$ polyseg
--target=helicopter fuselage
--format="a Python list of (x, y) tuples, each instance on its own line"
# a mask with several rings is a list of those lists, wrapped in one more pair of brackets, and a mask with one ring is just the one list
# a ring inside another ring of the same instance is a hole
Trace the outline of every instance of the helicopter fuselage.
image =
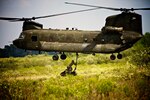
[[(43, 29), (42, 25), (38, 23), (30, 21), (25, 21), (23, 25), (23, 30), (19, 38), (19, 39), (14, 40), (13, 43), (15, 45), (19, 48), (30, 50), (48, 51), (61, 52), (65, 52), (86, 53), (113, 53), (119, 53), (133, 46), (133, 44), (137, 42), (141, 37), (142, 39), (142, 24), (141, 15), (134, 13), (127, 12), (123, 12), (123, 13), (107, 17), (106, 20), (105, 26), (100, 30), (102, 31), (95, 31), (73, 30), (68, 30), (68, 28), (65, 29), (67, 30), (57, 29)], [(114, 55), (113, 55), (109, 58), (114, 59), (115, 59)], [(123, 55), (121, 55), (117, 58), (121, 59)], [(63, 57), (61, 58), (67, 58), (65, 57), (67, 56)]]
[(124, 31), (126, 32), (118, 32), (106, 33), (99, 31), (88, 31), (76, 30), (72, 30), (46, 29), (42, 29), (38, 30), (34, 29), (36, 30), (27, 30), (22, 32), (19, 38), (19, 39), (14, 40), (14, 45), (15, 45), (19, 48), (30, 50), (48, 51), (65, 52), (70, 52), (89, 53), (118, 53), (122, 51), (131, 47), (135, 42), (141, 38), (141, 35), (134, 32)]

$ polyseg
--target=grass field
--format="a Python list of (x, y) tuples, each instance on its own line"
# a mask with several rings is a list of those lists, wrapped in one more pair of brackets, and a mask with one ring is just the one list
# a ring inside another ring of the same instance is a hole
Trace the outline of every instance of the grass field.
[(35, 55), (31, 56), (31, 55), (25, 57), (19, 58), (0, 58), (0, 73), (1, 71), (0, 78), (0, 100), (12, 100), (10, 99), (17, 100), (132, 100), (149, 100), (150, 96), (150, 88), (149, 69), (145, 68), (140, 68), (130, 63), (130, 57), (127, 56), (120, 60), (110, 61), (109, 59), (109, 55), (101, 55), (99, 54), (95, 56), (91, 55), (87, 55), (83, 54), (79, 55), (77, 72), (77, 76), (68, 75), (64, 77), (60, 76), (60, 73), (65, 70), (67, 65), (71, 62), (72, 59), (76, 59), (74, 55), (68, 55), (67, 60), (63, 61), (62, 60), (56, 61), (52, 61), (51, 56), (46, 54), (41, 55)]

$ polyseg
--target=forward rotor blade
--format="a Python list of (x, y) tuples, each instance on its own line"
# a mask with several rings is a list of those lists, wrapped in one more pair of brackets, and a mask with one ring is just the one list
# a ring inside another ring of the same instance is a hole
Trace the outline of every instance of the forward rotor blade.
[(26, 21), (38, 19), (43, 18), (52, 17), (64, 15), (76, 13), (88, 11), (93, 10), (100, 9), (98, 8), (93, 8), (91, 9), (87, 9), (74, 11), (63, 13), (55, 14), (43, 16), (36, 17), (28, 18), (16, 18), (4, 17), (0, 17), (0, 20), (5, 20), (13, 22), (18, 21)]
[[(150, 10), (150, 8), (133, 8), (133, 10)], [(132, 9), (132, 8), (131, 7), (131, 9)]]
[(119, 8), (115, 8), (107, 7), (97, 6), (84, 4), (74, 3), (65, 2), (66, 4), (77, 5), (82, 6), (93, 7), (105, 9), (113, 10), (117, 11), (121, 9)]
[(5, 17), (0, 17), (0, 20), (5, 20), (13, 22), (20, 21), (34, 20), (32, 19), (34, 18), (17, 18)]
[(36, 17), (33, 18), (37, 19), (42, 18), (53, 17), (57, 16), (70, 14), (82, 12), (93, 10), (100, 9), (96, 7), (97, 8), (87, 9), (81, 10), (69, 12), (56, 14), (44, 16)]
[(8, 21), (15, 20), (19, 20), (21, 18), (14, 18), (4, 17), (0, 17), (0, 20), (10, 20)]

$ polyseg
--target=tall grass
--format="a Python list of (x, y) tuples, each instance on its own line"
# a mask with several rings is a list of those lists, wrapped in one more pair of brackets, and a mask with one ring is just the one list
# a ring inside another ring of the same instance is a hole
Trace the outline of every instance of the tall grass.
[(76, 58), (71, 55), (68, 55), (69, 59), (68, 57), (65, 62), (60, 60), (57, 62), (51, 60), (51, 56), (45, 55), (39, 55), (35, 56), (27, 56), (23, 58), (10, 58), (0, 59), (0, 70), (1, 74), (0, 85), (0, 99), (5, 100), (13, 99), (14, 100), (18, 100), (22, 99), (29, 100), (38, 100), (36, 99), (45, 100), (92, 100), (108, 100), (115, 99), (120, 100), (124, 99), (126, 100), (131, 99), (135, 100), (140, 99), (148, 100), (150, 97), (150, 89), (149, 78), (144, 76), (148, 69), (140, 69), (128, 61), (131, 59), (127, 57), (121, 60), (109, 61), (108, 55), (98, 55), (94, 56), (90, 55), (80, 55), (78, 60), (79, 64), (77, 70), (77, 76), (69, 75), (65, 77), (61, 77), (60, 74), (66, 67), (71, 61), (71, 60)]

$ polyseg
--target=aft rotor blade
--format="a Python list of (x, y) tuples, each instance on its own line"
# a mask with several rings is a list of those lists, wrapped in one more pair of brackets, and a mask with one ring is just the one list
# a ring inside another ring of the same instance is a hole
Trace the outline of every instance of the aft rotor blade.
[(36, 19), (42, 18), (53, 17), (57, 16), (70, 14), (82, 12), (93, 10), (99, 9), (101, 8), (96, 7), (95, 8), (89, 9), (80, 10), (76, 11), (69, 12), (56, 14), (44, 16), (37, 17), (33, 17)]
[(104, 9), (114, 10), (117, 11), (121, 9), (119, 8), (115, 8), (107, 7), (97, 6), (84, 4), (74, 3), (65, 2), (66, 4), (77, 5), (81, 6), (94, 7)]

